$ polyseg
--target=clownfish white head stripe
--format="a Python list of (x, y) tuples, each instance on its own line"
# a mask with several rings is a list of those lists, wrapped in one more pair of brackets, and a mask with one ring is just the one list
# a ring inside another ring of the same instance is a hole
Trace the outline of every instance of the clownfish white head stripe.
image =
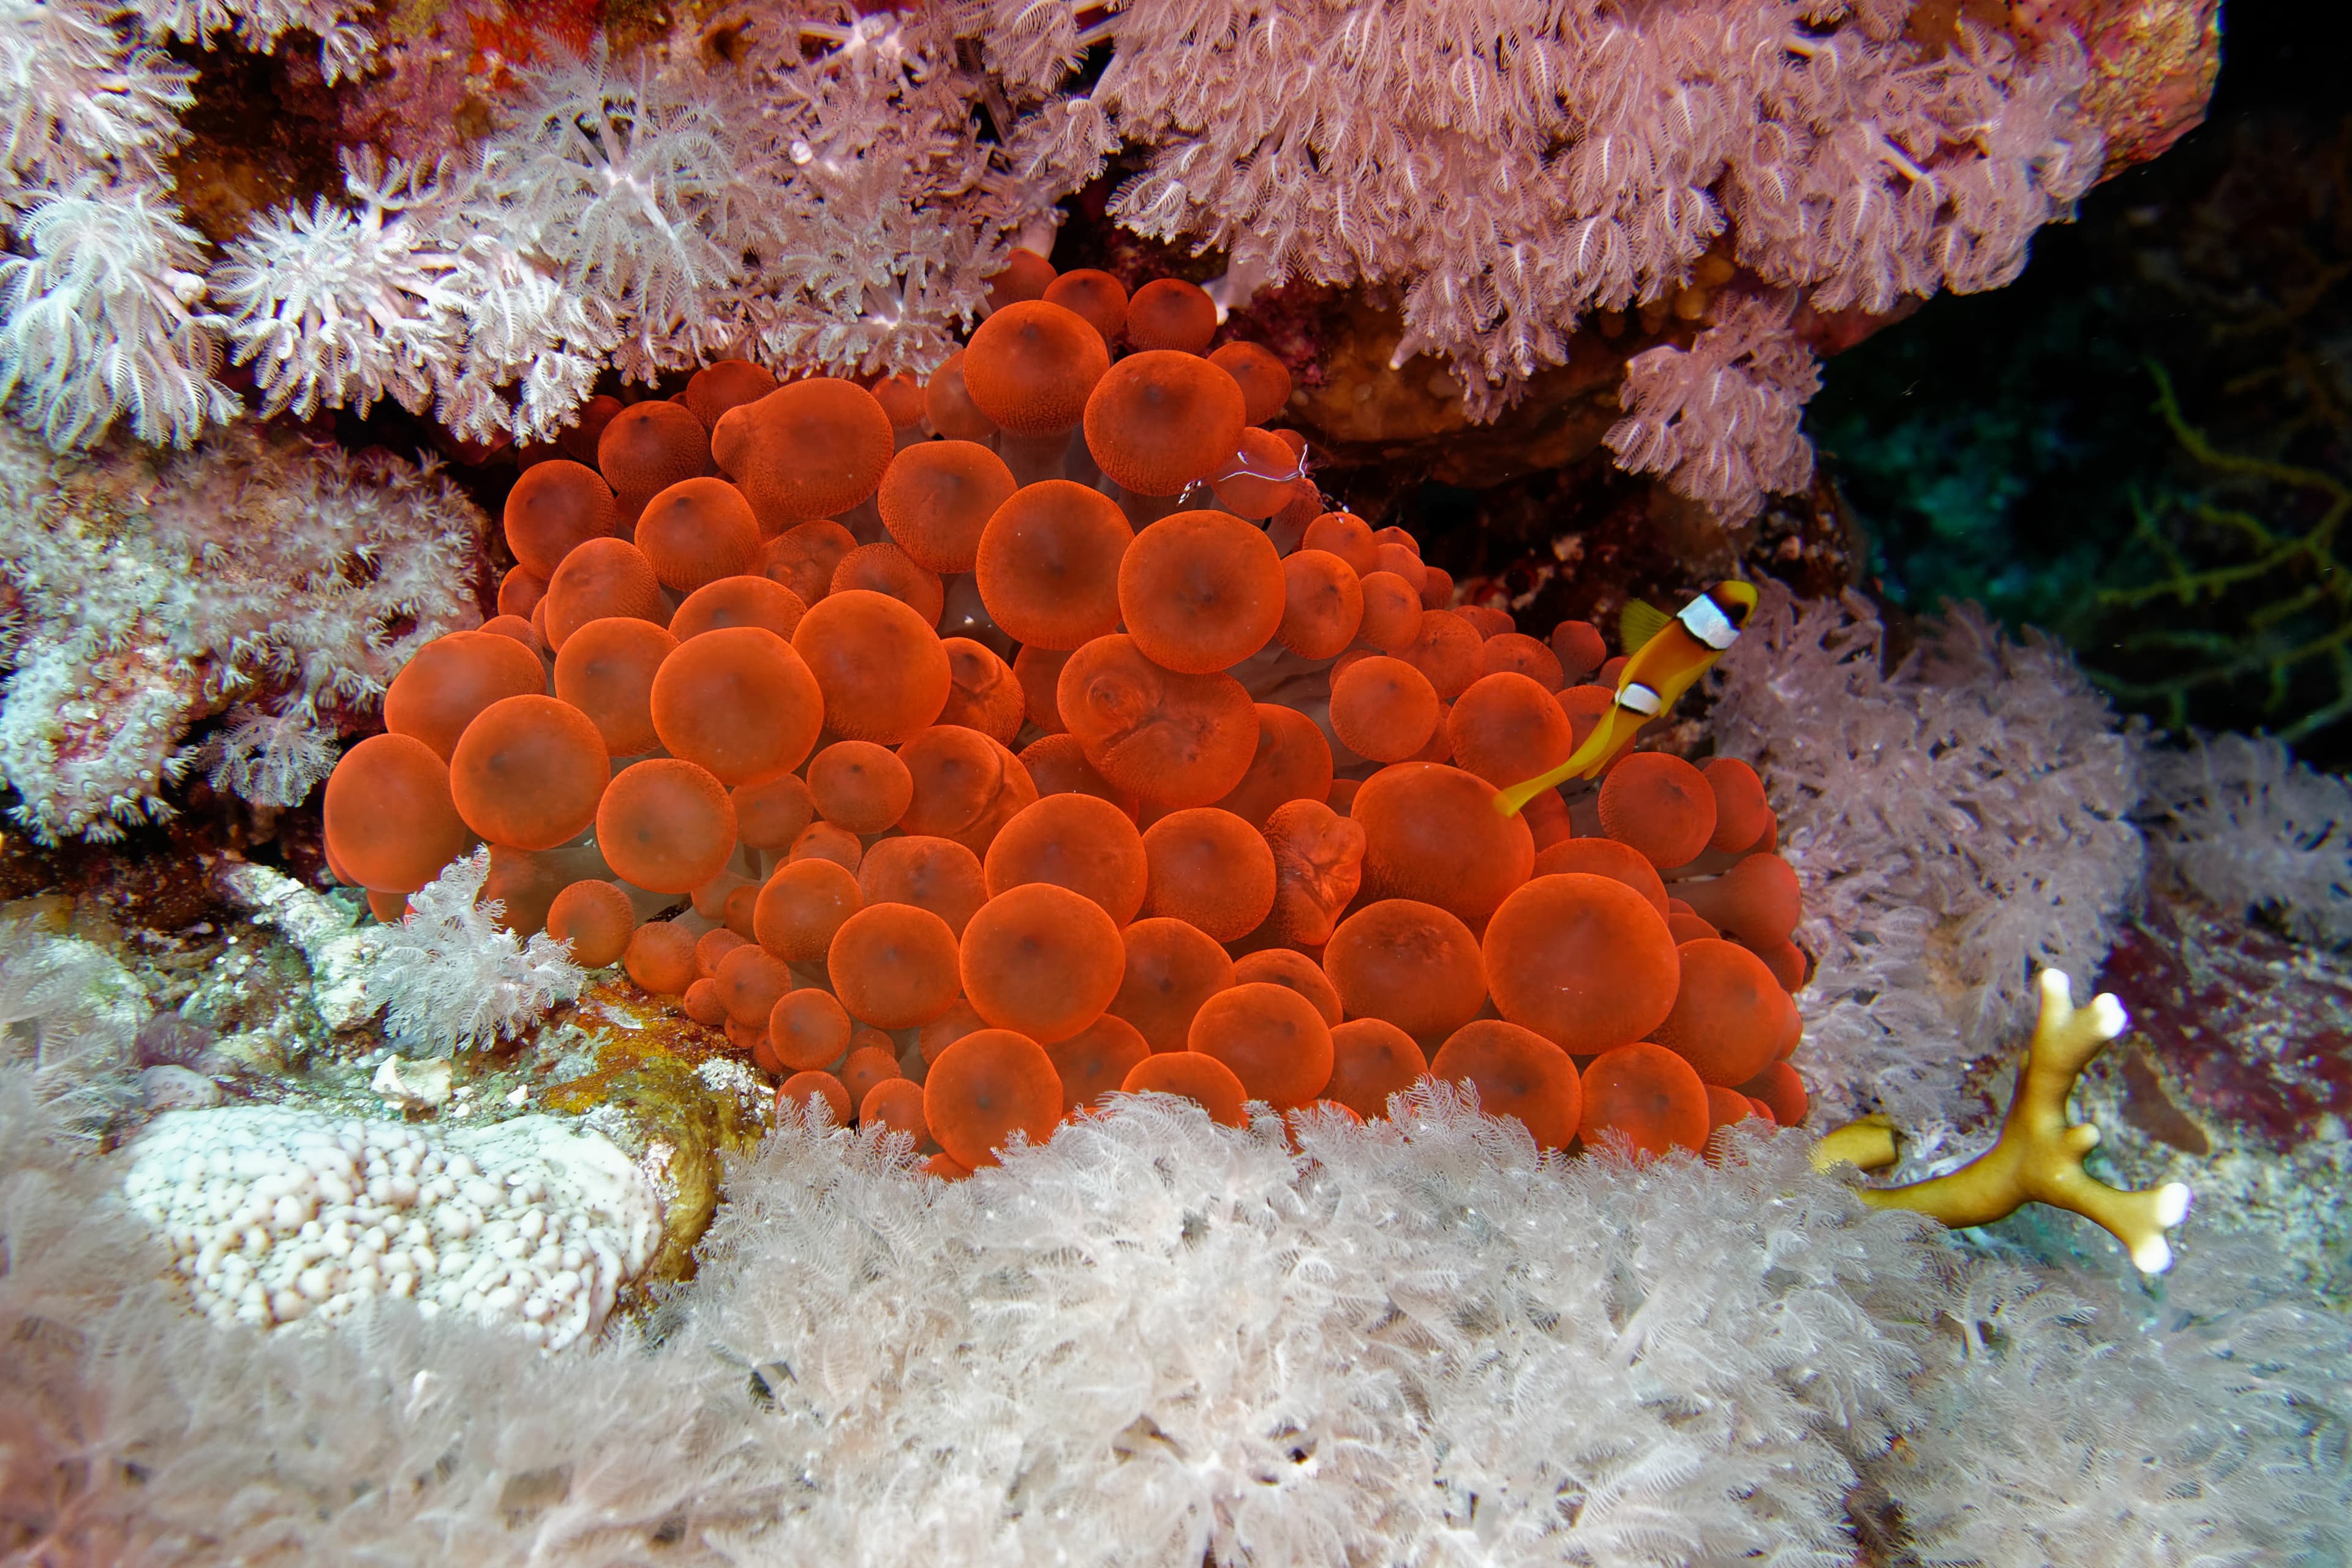
[(1716, 603), (1711, 595), (1701, 592), (1677, 611), (1677, 618), (1689, 633), (1706, 647), (1719, 653), (1728, 648), (1739, 637), (1740, 630)]

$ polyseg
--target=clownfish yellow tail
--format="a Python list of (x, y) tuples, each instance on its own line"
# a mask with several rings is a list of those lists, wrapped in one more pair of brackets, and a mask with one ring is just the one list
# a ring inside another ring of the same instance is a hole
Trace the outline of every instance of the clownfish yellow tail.
[(1555, 788), (1575, 775), (1578, 763), (1573, 758), (1541, 775), (1497, 792), (1493, 800), (1497, 813), (1507, 817), (1517, 815), (1531, 799), (1546, 790)]
[(1545, 773), (1497, 792), (1494, 799), (1496, 811), (1504, 816), (1517, 816), (1535, 795), (1595, 770), (1613, 754), (1618, 746), (1623, 708), (1612, 707), (1601, 720), (1594, 730), (1569, 759)]

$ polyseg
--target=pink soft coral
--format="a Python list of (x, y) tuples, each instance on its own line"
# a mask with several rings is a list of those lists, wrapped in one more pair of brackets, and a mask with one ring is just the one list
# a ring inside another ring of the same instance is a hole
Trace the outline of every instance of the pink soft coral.
[(1634, 355), (1628, 363), (1621, 399), (1628, 413), (1603, 437), (1622, 468), (1667, 475), (1674, 489), (1736, 519), (1754, 514), (1766, 494), (1801, 491), (1813, 477), (1813, 451), (1800, 428), (1802, 405), (1820, 385), (1819, 369), (1811, 353), (1788, 332), (1788, 303), (1748, 297), (1735, 300), (1687, 350), (1666, 343)]
[[(1570, 336), (1587, 314), (1673, 298), (1711, 248), (1823, 310), (1887, 310), (1901, 296), (1996, 287), (2017, 275), (2033, 230), (2063, 212), (2098, 173), (2100, 137), (2074, 106), (2085, 72), (2080, 43), (2062, 30), (2031, 45), (1969, 20), (1938, 49), (1911, 37), (1906, 0), (1737, 0), (1728, 5), (1585, 0), (1402, 5), (1370, 0), (1177, 0), (1103, 13), (1080, 0), (993, 0), (984, 38), (992, 63), (1017, 89), (1058, 89), (1085, 53), (1108, 45), (1109, 61), (1091, 88), (1046, 100), (1013, 140), (1033, 163), (1087, 175), (1123, 144), (1147, 153), (1146, 166), (1113, 195), (1111, 214), (1141, 233), (1229, 248), (1235, 275), (1398, 286), (1407, 330), (1397, 358), (1425, 351), (1449, 359), (1477, 413), (1499, 409), (1537, 370), (1566, 362)], [(1701, 486), (1752, 510), (1756, 487), (1804, 471), (1779, 436), (1759, 432)], [(1790, 368), (1750, 378), (1801, 403), (1806, 375)], [(1776, 364), (1754, 317), (1731, 331)]]

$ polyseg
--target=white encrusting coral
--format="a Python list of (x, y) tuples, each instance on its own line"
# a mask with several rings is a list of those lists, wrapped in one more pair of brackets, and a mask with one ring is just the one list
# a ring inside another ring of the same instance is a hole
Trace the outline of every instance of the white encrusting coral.
[(340, 1031), (364, 1023), (382, 1004), (366, 990), (370, 966), (383, 939), (379, 926), (359, 923), (363, 912), (331, 899), (268, 866), (234, 858), (219, 868), (215, 885), (226, 904), (251, 912), (257, 925), (273, 928), (299, 951), (310, 973), (309, 998), (329, 1032)]
[(469, 578), (488, 519), (436, 467), (236, 426), (184, 455), (117, 447), (64, 457), (0, 424), (0, 578), (19, 613), (6, 634), (15, 667), (0, 689), (0, 773), (22, 798), (15, 816), (41, 839), (115, 836), (122, 825), (167, 814), (163, 788), (199, 760), (182, 742), (194, 722), (243, 703), (219, 755), (223, 783), (255, 789), (261, 804), (282, 805), (298, 781), (319, 772), (319, 751), (338, 710), (365, 714), (415, 649), (437, 636), (480, 624)]
[(2023, 1029), (2036, 1003), (2031, 976), (2045, 967), (2095, 975), (2140, 880), (2145, 849), (2130, 818), (2140, 799), (2140, 745), (2059, 647), (2037, 635), (2013, 645), (1970, 608), (1924, 626), (1922, 644), (1895, 669), (1885, 668), (1885, 628), (1862, 599), (1801, 604), (1769, 586), (1738, 643), (1718, 666), (1712, 721), (1718, 749), (1756, 765), (1779, 812), (1780, 852), (1799, 872), (1806, 902), (1797, 938), (1818, 965), (1798, 999), (1807, 1022), (1800, 1066), (1830, 1120), (1876, 1106), (1916, 1130), (1968, 1116), (1960, 1085), (1972, 1062)]
[(206, 1312), (260, 1327), (347, 1315), (377, 1295), (413, 1299), (429, 1311), (446, 1310), (510, 1326), (550, 1349), (561, 1349), (600, 1328), (621, 1286), (644, 1268), (659, 1239), (660, 1201), (626, 1157), (600, 1134), (533, 1115), (489, 1127), (424, 1130), (280, 1107), (226, 1107), (160, 1115), (130, 1149), (123, 1194), (172, 1247), (177, 1270)]

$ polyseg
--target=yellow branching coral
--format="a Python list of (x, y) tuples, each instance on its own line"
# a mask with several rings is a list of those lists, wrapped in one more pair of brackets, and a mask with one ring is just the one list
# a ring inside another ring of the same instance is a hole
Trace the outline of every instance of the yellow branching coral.
[[(2121, 1191), (2087, 1174), (2082, 1158), (2100, 1142), (2096, 1126), (2069, 1122), (2065, 1108), (2074, 1085), (2093, 1058), (2127, 1026), (2125, 1010), (2112, 994), (2101, 994), (2084, 1009), (2073, 1006), (2068, 978), (2054, 969), (2040, 974), (2041, 1011), (1998, 1142), (1976, 1159), (1952, 1173), (1904, 1186), (1860, 1189), (1864, 1199), (1875, 1206), (1911, 1208), (1955, 1227), (1987, 1224), (2006, 1216), (2031, 1200), (2045, 1203), (2091, 1218), (2123, 1242), (2141, 1271), (2157, 1274), (2170, 1267), (2171, 1252), (2164, 1234), (2186, 1216), (2190, 1190), (2178, 1182), (2144, 1191)], [(1820, 1170), (1850, 1162), (1866, 1170), (1883, 1168), (1895, 1159), (1892, 1123), (1873, 1116), (1830, 1132), (1817, 1142), (1812, 1160)]]

